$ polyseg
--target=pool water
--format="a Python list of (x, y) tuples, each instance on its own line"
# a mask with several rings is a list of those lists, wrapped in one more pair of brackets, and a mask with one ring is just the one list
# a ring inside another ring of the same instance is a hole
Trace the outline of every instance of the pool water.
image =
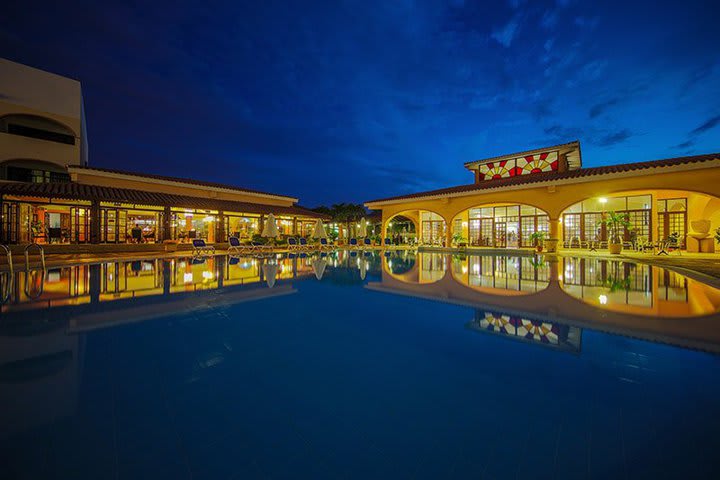
[(648, 265), (597, 259), (450, 255), (402, 251), (386, 253), (341, 252), (273, 258), (176, 258), (70, 266), (49, 271), (1, 275), (4, 304), (0, 316), (0, 478), (138, 479), (354, 478), (720, 478), (720, 421), (716, 415), (720, 404), (720, 291), (691, 278)]

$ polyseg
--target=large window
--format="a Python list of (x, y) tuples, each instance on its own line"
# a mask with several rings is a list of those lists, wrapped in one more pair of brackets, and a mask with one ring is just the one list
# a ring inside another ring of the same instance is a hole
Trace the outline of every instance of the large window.
[(658, 200), (657, 204), (658, 216), (658, 239), (667, 239), (673, 236), (677, 237), (681, 248), (685, 248), (685, 241), (687, 230), (687, 198), (668, 199)]
[(530, 236), (534, 232), (540, 231), (549, 232), (549, 218), (543, 211), (536, 208), (524, 205), (512, 205), (492, 207), (474, 208), (469, 210), (469, 241), (472, 246), (512, 247), (530, 247), (534, 246)]
[(563, 215), (563, 240), (566, 247), (586, 247), (592, 242), (603, 243), (608, 241), (608, 232), (603, 220), (610, 211), (625, 215), (629, 219), (630, 227), (624, 230), (622, 238), (626, 242), (631, 242), (638, 238), (649, 239), (651, 231), (651, 195), (638, 195), (607, 198), (592, 198), (576, 204), (567, 209)]
[(70, 176), (66, 173), (35, 169), (26, 168), (14, 166), (7, 166), (7, 180), (32, 183), (43, 183), (66, 182), (70, 182)]
[(47, 118), (32, 115), (18, 114), (13, 114), (0, 118), (0, 132), (11, 134), (71, 145), (75, 145), (76, 140), (72, 131), (63, 125)]
[(445, 240), (445, 231), (446, 227), (445, 222), (441, 216), (431, 212), (421, 212), (420, 217), (421, 217), (422, 241), (426, 244), (439, 245), (443, 245)]

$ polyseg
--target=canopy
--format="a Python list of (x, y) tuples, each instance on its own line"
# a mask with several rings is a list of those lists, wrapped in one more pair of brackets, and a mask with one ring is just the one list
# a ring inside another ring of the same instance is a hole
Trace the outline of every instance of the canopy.
[(265, 279), (267, 284), (270, 289), (275, 285), (278, 267), (277, 264), (271, 263), (265, 263), (262, 267)]
[(267, 218), (261, 235), (263, 237), (275, 238), (279, 236), (279, 232), (274, 215), (270, 213)]
[(327, 238), (327, 235), (321, 219), (317, 219), (312, 236), (314, 238), (318, 239), (323, 238)]

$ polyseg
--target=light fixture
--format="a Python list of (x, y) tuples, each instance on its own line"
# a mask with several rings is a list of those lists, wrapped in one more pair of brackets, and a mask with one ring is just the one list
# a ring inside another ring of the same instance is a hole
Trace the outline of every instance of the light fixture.
[(601, 197), (600, 196), (599, 201), (602, 204), (606, 204), (607, 202), (607, 198), (603, 197)]
[(602, 294), (604, 295), (600, 295), (598, 298), (600, 304), (603, 305), (607, 304), (608, 299), (606, 295)]
[(193, 281), (193, 274), (191, 273), (184, 273), (183, 279), (184, 281), (184, 283), (192, 283)]

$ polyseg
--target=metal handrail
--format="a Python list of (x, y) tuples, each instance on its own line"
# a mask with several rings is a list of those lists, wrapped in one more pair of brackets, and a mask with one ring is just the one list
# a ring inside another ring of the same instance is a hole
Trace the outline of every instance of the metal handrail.
[(31, 272), (29, 268), (25, 274), (25, 280), (24, 291), (26, 296), (31, 299), (37, 299), (43, 294), (44, 290), (44, 286), (46, 274), (46, 270), (44, 269), (40, 271), (41, 275), (39, 286), (40, 284), (39, 291), (30, 291), (30, 282)]
[(12, 253), (10, 249), (7, 245), (1, 244), (0, 243), (0, 247), (5, 251), (7, 258), (10, 274), (12, 275), (14, 274), (14, 270), (12, 258)]
[(1, 283), (3, 278), (7, 275), (7, 281), (4, 285), (2, 290), (0, 293), (0, 304), (4, 304), (8, 302), (10, 298), (12, 291), (12, 287), (14, 279), (14, 275), (13, 272), (0, 272), (0, 281)]
[(44, 250), (42, 246), (36, 243), (31, 243), (26, 246), (24, 251), (25, 261), (25, 265), (26, 271), (30, 271), (29, 255), (29, 251), (31, 247), (35, 246), (39, 250), (41, 259), (41, 264), (43, 271), (46, 271), (46, 266)]

